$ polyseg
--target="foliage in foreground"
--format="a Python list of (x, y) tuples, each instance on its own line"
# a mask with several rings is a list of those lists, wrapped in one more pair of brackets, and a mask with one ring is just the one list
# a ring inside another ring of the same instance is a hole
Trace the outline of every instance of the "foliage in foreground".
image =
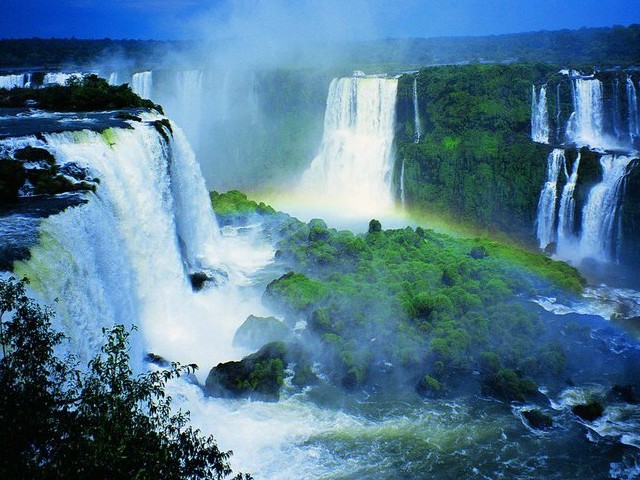
[[(51, 321), (52, 312), (29, 299), (25, 292), (25, 281), (0, 280), (0, 343), (3, 349), (0, 364), (0, 478), (96, 478), (167, 479), (224, 478), (232, 474), (228, 461), (231, 452), (220, 452), (212, 436), (205, 436), (190, 426), (188, 414), (173, 412), (165, 388), (168, 380), (193, 371), (197, 367), (174, 364), (166, 370), (149, 372), (135, 376), (131, 370), (128, 343), (129, 332), (121, 324), (105, 332), (106, 340), (101, 353), (90, 362), (86, 371), (80, 369), (72, 357), (60, 358), (56, 355), (64, 339), (63, 335), (52, 330)], [(250, 479), (248, 475), (238, 474), (235, 479)]]

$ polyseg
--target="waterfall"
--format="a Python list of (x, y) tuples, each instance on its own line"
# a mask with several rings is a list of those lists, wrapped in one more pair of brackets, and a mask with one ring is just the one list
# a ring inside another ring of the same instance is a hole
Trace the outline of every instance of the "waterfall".
[(134, 93), (135, 93), (141, 97), (147, 99), (151, 98), (153, 85), (152, 71), (145, 71), (133, 74), (131, 83), (131, 87)]
[(556, 140), (558, 143), (561, 142), (561, 113), (560, 90), (560, 82), (556, 86)]
[(310, 193), (343, 209), (346, 205), (351, 209), (365, 209), (370, 212), (379, 212), (389, 210), (394, 205), (393, 169), (394, 159), (392, 146), (394, 137), (397, 79), (359, 76), (335, 79), (330, 84), (325, 115), (323, 138), (319, 152), (302, 178), (300, 189), (306, 196)]
[(619, 85), (619, 79), (615, 78), (612, 83), (612, 91), (613, 103), (612, 120), (613, 132), (616, 139), (620, 139), (622, 136), (622, 132), (620, 126), (620, 118)]
[[(46, 304), (61, 298), (56, 308), (58, 325), (71, 339), (74, 353), (84, 360), (94, 354), (101, 341), (101, 327), (119, 323), (134, 323), (141, 327), (147, 349), (171, 359), (200, 362), (206, 369), (211, 361), (212, 337), (221, 333), (212, 321), (216, 318), (215, 310), (201, 303), (205, 292), (193, 293), (186, 273), (199, 268), (220, 268), (217, 228), (203, 179), (193, 155), (180, 130), (174, 125), (174, 137), (167, 142), (149, 123), (131, 122), (133, 129), (108, 129), (101, 134), (88, 131), (45, 135), (46, 146), (60, 164), (77, 164), (101, 180), (95, 193), (88, 193), (88, 204), (68, 209), (43, 221), (39, 244), (32, 249), (30, 261), (15, 263), (16, 274), (30, 277), (32, 287)], [(156, 117), (144, 113), (144, 120), (152, 120)]]
[(626, 82), (626, 88), (628, 107), (628, 124), (629, 138), (632, 144), (633, 144), (638, 137), (640, 137), (640, 125), (638, 115), (638, 105), (635, 86), (631, 77), (627, 75)]
[(619, 239), (619, 226), (618, 217), (623, 181), (632, 158), (627, 156), (603, 155), (600, 160), (603, 171), (602, 181), (591, 189), (582, 216), (582, 233), (580, 243), (580, 253), (583, 258), (592, 258), (602, 261), (612, 260), (615, 249)]
[(51, 85), (55, 84), (65, 86), (70, 79), (75, 78), (82, 78), (84, 74), (80, 73), (48, 73), (44, 75), (43, 85)]
[(585, 145), (593, 147), (604, 147), (606, 143), (604, 138), (603, 119), (604, 115), (603, 110), (603, 90), (601, 81), (593, 78), (574, 78), (572, 81), (573, 88), (572, 89), (573, 111), (567, 124), (566, 136), (568, 141), (581, 146)]
[[(419, 143), (421, 135), (421, 126), (419, 113), (419, 109), (417, 87), (417, 74), (413, 81), (413, 98), (414, 120), (414, 142)], [(403, 164), (403, 170), (404, 168), (404, 162)]]
[(114, 86), (118, 85), (120, 84), (119, 80), (119, 76), (118, 72), (112, 72), (109, 76), (108, 80), (108, 84)]
[(0, 89), (6, 89), (10, 90), (14, 88), (23, 88), (25, 85), (25, 74), (12, 74), (10, 75), (4, 75), (0, 76)]
[(532, 95), (531, 116), (532, 120), (531, 129), (531, 137), (534, 142), (549, 144), (549, 119), (547, 107), (547, 85), (543, 84), (540, 89), (539, 96), (536, 92), (535, 86), (532, 86)]
[(548, 155), (547, 180), (541, 192), (538, 204), (537, 223), (537, 237), (539, 242), (540, 248), (544, 249), (555, 240), (556, 213), (557, 199), (557, 185), (561, 168), (565, 167), (565, 161), (564, 150), (560, 149), (555, 149)]
[(405, 203), (405, 186), (404, 188), (405, 182), (405, 161), (403, 157), (401, 168), (400, 179), (400, 197), (401, 203), (404, 207)]
[(580, 154), (578, 154), (573, 166), (571, 174), (569, 175), (566, 168), (566, 161), (564, 170), (567, 181), (562, 191), (558, 216), (558, 249), (563, 249), (570, 246), (569, 244), (575, 240), (575, 204), (574, 193), (578, 177), (578, 173), (580, 162)]

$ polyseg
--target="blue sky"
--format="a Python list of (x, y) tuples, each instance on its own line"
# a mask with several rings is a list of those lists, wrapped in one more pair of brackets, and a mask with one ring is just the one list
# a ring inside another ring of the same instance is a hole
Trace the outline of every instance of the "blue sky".
[[(424, 37), (458, 35), (480, 35), (594, 26), (626, 25), (640, 22), (640, 0), (30, 0), (3, 0), (7, 3), (0, 18), (0, 37), (19, 38), (36, 36), (45, 37), (173, 39), (201, 37), (209, 30), (223, 29), (239, 12), (246, 17), (256, 10), (269, 10), (273, 4), (275, 11), (287, 11), (287, 22), (300, 20), (302, 25), (315, 26), (331, 36), (331, 24), (340, 25), (340, 37)], [(322, 22), (313, 23), (314, 16), (322, 17)], [(267, 16), (265, 21), (270, 21), (275, 17)]]

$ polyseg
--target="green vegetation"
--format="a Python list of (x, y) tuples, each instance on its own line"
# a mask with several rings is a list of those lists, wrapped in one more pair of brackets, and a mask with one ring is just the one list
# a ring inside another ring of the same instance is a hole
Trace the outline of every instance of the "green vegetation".
[(287, 361), (287, 348), (283, 342), (272, 342), (264, 346), (257, 352), (246, 357), (240, 361), (234, 361), (222, 363), (211, 369), (205, 384), (205, 392), (209, 395), (219, 397), (230, 397), (234, 398), (251, 397), (258, 400), (277, 401), (279, 397), (279, 391), (284, 379), (284, 368)]
[[(52, 311), (35, 304), (25, 295), (25, 281), (0, 280), (0, 343), (3, 351), (0, 360), (0, 478), (107, 478), (168, 479), (225, 478), (232, 474), (228, 461), (231, 452), (221, 452), (212, 437), (207, 437), (189, 426), (189, 416), (171, 409), (171, 398), (166, 395), (165, 386), (170, 379), (193, 372), (195, 365), (183, 366), (174, 363), (166, 369), (134, 375), (130, 366), (128, 338), (130, 333), (121, 325), (106, 331), (102, 353), (91, 360), (87, 369), (79, 369), (73, 357), (59, 358), (56, 354), (63, 346), (64, 336), (51, 330)], [(251, 476), (239, 474), (234, 478), (247, 480)]]
[(513, 65), (475, 65), (422, 68), (417, 77), (417, 83), (422, 130), (421, 142), (417, 144), (413, 141), (414, 130), (412, 98), (413, 76), (403, 76), (399, 82), (398, 105), (398, 120), (401, 131), (397, 142), (398, 154), (405, 166), (405, 193), (408, 204), (414, 208), (427, 210), (461, 223), (466, 223), (487, 229), (529, 236), (535, 219), (540, 187), (544, 182), (549, 147), (530, 142), (531, 85), (540, 82), (557, 69), (551, 66), (538, 64), (517, 64)]
[(221, 224), (233, 224), (246, 222), (252, 217), (256, 215), (273, 214), (275, 210), (262, 202), (258, 203), (248, 199), (246, 194), (236, 190), (232, 190), (223, 194), (214, 191), (210, 193), (210, 198), (216, 215)]
[[(367, 233), (358, 235), (329, 228), (322, 220), (315, 219), (305, 224), (283, 214), (267, 214), (263, 218), (270, 236), (278, 237), (276, 259), (283, 269), (291, 270), (267, 286), (263, 299), (292, 327), (300, 320), (306, 321), (308, 327), (301, 333), (308, 363), (319, 362), (335, 382), (347, 388), (355, 388), (400, 378), (425, 395), (440, 396), (455, 388), (474, 371), (480, 372), (477, 385), (490, 394), (511, 400), (520, 400), (536, 391), (532, 379), (562, 373), (565, 362), (564, 346), (556, 342), (539, 340), (547, 335), (547, 328), (528, 301), (535, 295), (572, 296), (580, 294), (585, 282), (574, 268), (543, 256), (486, 240), (455, 238), (418, 227), (384, 231), (378, 220), (371, 220)], [(215, 196), (213, 201), (224, 205), (238, 196), (237, 192)]]
[(0, 107), (23, 107), (29, 102), (35, 102), (37, 107), (45, 110), (62, 111), (99, 111), (132, 108), (149, 108), (161, 111), (161, 107), (146, 99), (142, 99), (131, 90), (128, 85), (112, 86), (105, 80), (95, 75), (87, 75), (80, 79), (72, 77), (66, 86), (56, 85), (40, 89), (31, 89), (27, 88), (7, 90), (0, 89)]

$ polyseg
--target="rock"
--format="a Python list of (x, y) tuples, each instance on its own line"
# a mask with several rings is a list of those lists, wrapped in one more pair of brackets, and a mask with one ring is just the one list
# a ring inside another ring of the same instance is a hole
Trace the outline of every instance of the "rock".
[(210, 268), (195, 272), (189, 274), (189, 279), (194, 291), (199, 291), (205, 288), (213, 286), (220, 286), (228, 281), (228, 273), (222, 270)]
[(557, 250), (557, 243), (555, 242), (550, 242), (544, 249), (544, 253), (549, 256), (551, 256), (555, 254)]
[(142, 122), (142, 118), (129, 112), (123, 111), (121, 111), (116, 114), (116, 118), (118, 118), (124, 120), (129, 120), (138, 122)]
[(539, 430), (548, 429), (553, 426), (553, 421), (551, 417), (537, 409), (533, 409), (531, 410), (525, 410), (521, 412), (523, 416), (531, 427)]
[(572, 412), (584, 420), (591, 422), (601, 417), (604, 412), (604, 408), (600, 402), (596, 401), (592, 401), (588, 403), (576, 405), (572, 407)]
[(0, 159), (0, 205), (12, 202), (16, 200), (18, 196), (18, 192), (25, 182), (26, 178), (26, 173), (21, 163), (10, 159)]
[(274, 317), (259, 317), (250, 315), (238, 329), (235, 334), (233, 341), (233, 345), (252, 349), (256, 349), (268, 343), (278, 341), (284, 341), (288, 339), (292, 333), (289, 327)]
[(149, 363), (156, 365), (160, 367), (167, 367), (171, 364), (168, 361), (161, 356), (150, 352), (145, 355), (144, 360)]
[(634, 385), (626, 384), (628, 385), (614, 385), (609, 392), (607, 397), (609, 400), (627, 403), (632, 404), (636, 404), (640, 403), (640, 396), (637, 389)]
[(52, 153), (45, 149), (37, 147), (28, 146), (17, 150), (16, 149), (13, 155), (15, 159), (27, 162), (39, 162), (43, 161), (51, 166), (55, 164), (55, 159)]
[(255, 400), (274, 401), (279, 400), (279, 390), (283, 383), (287, 352), (284, 342), (273, 342), (262, 347), (259, 351), (244, 358), (240, 361), (233, 361), (219, 364), (210, 371), (205, 384), (205, 393), (210, 396), (228, 398), (250, 398)]

